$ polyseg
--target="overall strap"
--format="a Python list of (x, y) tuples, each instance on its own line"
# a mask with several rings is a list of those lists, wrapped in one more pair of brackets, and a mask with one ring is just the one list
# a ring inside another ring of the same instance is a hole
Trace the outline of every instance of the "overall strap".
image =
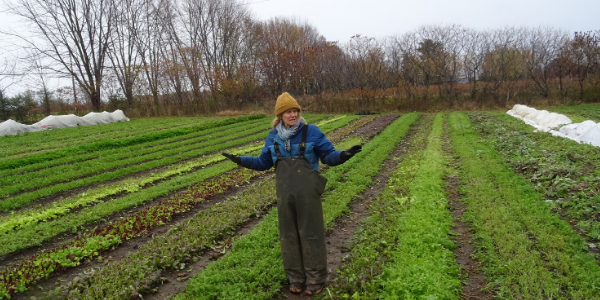
[(303, 125), (302, 138), (299, 151), (299, 157), (303, 158), (305, 153), (306, 143), (308, 127), (308, 125), (307, 123), (304, 127)]
[(283, 155), (282, 155), (278, 146), (278, 143), (276, 141), (272, 141), (274, 142), (274, 147), (276, 154), (276, 155), (278, 159), (283, 157)]

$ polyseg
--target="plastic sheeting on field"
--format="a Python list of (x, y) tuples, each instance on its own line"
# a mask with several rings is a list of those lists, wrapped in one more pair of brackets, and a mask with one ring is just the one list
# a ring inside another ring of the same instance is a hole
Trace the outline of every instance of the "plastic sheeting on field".
[(81, 118), (93, 125), (112, 123), (116, 122), (125, 121), (130, 121), (124, 114), (122, 110), (117, 110), (112, 113), (106, 112), (99, 113), (91, 112)]
[(4, 122), (0, 123), (0, 136), (9, 135), (13, 135), (26, 132), (31, 132), (51, 129), (55, 129), (79, 126), (83, 126), (103, 124), (125, 121), (129, 121), (129, 118), (126, 117), (122, 110), (115, 110), (114, 112), (90, 113), (82, 117), (71, 114), (67, 115), (51, 115), (32, 125), (25, 125), (12, 120), (8, 120)]
[(561, 125), (570, 124), (573, 122), (566, 116), (561, 114), (545, 111), (547, 110), (539, 110), (524, 105), (516, 104), (513, 108), (506, 113), (517, 118), (524, 120), (527, 124), (534, 126), (538, 131), (548, 132), (552, 130), (557, 130)]
[(14, 135), (27, 132), (32, 132), (44, 130), (41, 127), (32, 125), (27, 125), (19, 123), (11, 119), (8, 120), (0, 123), (0, 136), (9, 135)]
[(51, 115), (32, 125), (34, 126), (38, 126), (44, 129), (55, 129), (71, 127), (93, 125), (81, 117), (71, 114), (67, 115)]
[(506, 113), (512, 116), (521, 119), (526, 123), (536, 128), (536, 131), (548, 132), (555, 136), (572, 139), (580, 143), (590, 144), (600, 148), (600, 124), (590, 120), (585, 121), (581, 123), (573, 123), (569, 118), (564, 115), (550, 112), (543, 110), (539, 111), (537, 109), (518, 104)]

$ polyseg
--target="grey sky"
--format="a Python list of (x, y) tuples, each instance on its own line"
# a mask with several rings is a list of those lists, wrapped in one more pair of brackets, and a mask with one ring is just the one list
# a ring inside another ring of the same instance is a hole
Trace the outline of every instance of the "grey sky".
[(364, 0), (249, 0), (251, 9), (259, 19), (266, 19), (277, 16), (282, 17), (293, 17), (313, 24), (327, 40), (345, 42), (353, 35), (360, 34), (376, 38), (400, 34), (411, 31), (422, 25), (436, 24), (441, 25), (457, 24), (476, 29), (497, 29), (509, 26), (520, 26), (529, 27), (548, 26), (570, 32), (581, 31), (600, 30), (600, 0), (486, 0), (428, 0), (406, 1)]

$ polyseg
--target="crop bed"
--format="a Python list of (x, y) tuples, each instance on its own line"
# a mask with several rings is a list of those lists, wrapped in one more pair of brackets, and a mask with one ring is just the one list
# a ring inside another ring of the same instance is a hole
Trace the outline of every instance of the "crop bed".
[[(339, 150), (361, 143), (364, 150), (341, 166), (319, 168), (328, 181), (322, 202), (327, 232), (330, 275), (324, 292), (316, 298), (337, 299), (600, 299), (600, 270), (597, 251), (600, 238), (600, 172), (600, 154), (596, 148), (536, 133), (527, 124), (501, 113), (470, 113), (382, 115), (306, 115), (308, 121), (317, 125)], [(0, 225), (0, 298), (23, 299), (262, 299), (299, 298), (286, 290), (288, 282), (283, 271), (278, 235), (274, 177), (272, 171), (260, 172), (242, 169), (219, 154), (224, 151), (242, 155), (259, 155), (271, 120), (261, 115), (235, 118), (199, 118), (139, 120), (95, 128), (66, 129), (0, 138)], [(558, 108), (582, 118), (596, 111), (595, 105)]]

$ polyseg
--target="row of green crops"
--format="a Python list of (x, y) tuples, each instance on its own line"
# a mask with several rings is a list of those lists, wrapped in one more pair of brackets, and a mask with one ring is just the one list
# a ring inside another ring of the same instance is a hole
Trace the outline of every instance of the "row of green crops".
[[(454, 255), (451, 250), (456, 247), (450, 237), (453, 224), (453, 219), (449, 212), (444, 179), (448, 171), (447, 166), (449, 159), (443, 152), (441, 139), (442, 133), (443, 115), (438, 113), (434, 121), (432, 130), (427, 140), (428, 144), (414, 179), (410, 187), (409, 197), (403, 199), (408, 202), (406, 210), (398, 219), (398, 223), (396, 228), (399, 232), (396, 246), (390, 254), (388, 262), (383, 266), (383, 274), (377, 281), (377, 285), (382, 286), (377, 298), (384, 299), (390, 299), (394, 298), (403, 299), (429, 299), (433, 298), (444, 299), (458, 299), (462, 288), (459, 278), (460, 270), (456, 263)], [(363, 299), (370, 299), (369, 294), (365, 294)]]
[(264, 131), (268, 120), (264, 120), (255, 124), (250, 124), (242, 130), (235, 128), (208, 135), (204, 135), (197, 138), (187, 139), (177, 143), (167, 144), (160, 147), (155, 147), (142, 149), (135, 151), (121, 151), (112, 155), (102, 155), (95, 159), (86, 160), (76, 163), (66, 164), (17, 175), (9, 176), (0, 179), (0, 184), (4, 185), (0, 191), (0, 197), (36, 189), (58, 183), (68, 182), (75, 179), (87, 177), (116, 170), (122, 168), (170, 156), (177, 156), (183, 153), (189, 152), (212, 145), (233, 140), (259, 132)]
[(351, 255), (341, 266), (338, 274), (327, 291), (321, 298), (335, 297), (341, 299), (424, 299), (435, 297), (442, 299), (456, 299), (460, 288), (460, 282), (457, 277), (458, 271), (453, 254), (448, 250), (454, 247), (449, 237), (452, 220), (447, 209), (443, 179), (447, 159), (441, 151), (442, 116), (438, 114), (431, 130), (431, 117), (425, 117), (404, 156), (391, 175), (382, 194), (369, 207), (370, 215), (361, 225), (351, 243)]
[(487, 132), (483, 138), (494, 147), (511, 167), (534, 185), (536, 191), (544, 195), (544, 201), (549, 204), (554, 211), (558, 212), (579, 228), (588, 236), (596, 240), (600, 239), (600, 223), (595, 219), (595, 215), (600, 211), (600, 148), (566, 139), (555, 137), (547, 133), (532, 133), (532, 127), (519, 120), (504, 114), (496, 114), (470, 113), (469, 116), (473, 123), (475, 130), (479, 133)]
[[(70, 212), (73, 209), (88, 206), (91, 204), (100, 202), (107, 197), (117, 195), (122, 195), (126, 193), (133, 193), (160, 180), (164, 180), (173, 176), (185, 174), (195, 169), (225, 160), (225, 157), (220, 154), (204, 156), (196, 160), (181, 164), (172, 166), (163, 171), (144, 176), (127, 179), (113, 184), (103, 186), (72, 197), (63, 198), (54, 202), (49, 205), (20, 211), (0, 217), (0, 236), (9, 233), (13, 230), (32, 226), (30, 225), (55, 219)], [(253, 144), (245, 147), (227, 150), (234, 154), (239, 155), (262, 149), (262, 145)]]
[[(237, 172), (220, 176), (205, 184), (200, 185), (185, 193), (174, 196), (170, 200), (161, 202), (132, 215), (118, 220), (84, 235), (74, 241), (60, 247), (51, 249), (24, 261), (19, 264), (8, 269), (0, 277), (4, 279), (3, 292), (10, 294), (24, 290), (26, 286), (58, 270), (79, 264), (81, 260), (97, 255), (99, 250), (104, 250), (119, 243), (123, 240), (134, 237), (152, 228), (163, 224), (174, 216), (189, 210), (194, 204), (205, 198), (247, 181), (259, 173), (247, 170), (242, 170)], [(335, 122), (340, 127), (356, 117), (344, 117)], [(34, 224), (30, 227), (36, 227), (33, 231), (48, 231), (44, 224)], [(113, 199), (112, 204), (118, 203), (112, 206), (117, 209), (124, 209), (119, 201)], [(87, 216), (107, 214), (101, 211), (97, 211), (87, 212)], [(219, 161), (225, 159), (218, 154), (207, 160)], [(332, 124), (323, 131), (327, 132), (337, 128)], [(241, 149), (232, 153), (239, 154), (249, 151)], [(67, 217), (51, 223), (53, 225), (69, 218)], [(228, 161), (224, 163), (236, 167), (233, 163)], [(170, 174), (177, 173), (176, 170), (171, 170)], [(64, 229), (73, 224), (69, 223)], [(135, 190), (133, 186), (128, 187)], [(262, 148), (261, 144), (258, 148)]]
[(7, 211), (17, 209), (26, 205), (37, 199), (75, 188), (84, 186), (100, 182), (116, 179), (131, 174), (147, 170), (172, 164), (202, 155), (258, 140), (266, 137), (267, 133), (265, 132), (219, 144), (206, 146), (172, 156), (162, 157), (160, 152), (152, 155), (153, 159), (146, 162), (126, 167), (112, 171), (98, 174), (80, 179), (49, 186), (30, 192), (20, 194), (6, 199), (0, 203), (0, 210)]
[[(153, 153), (149, 155), (141, 157), (135, 157), (131, 160), (143, 160), (144, 162), (137, 164), (130, 164), (116, 170), (104, 172), (96, 172), (97, 174), (79, 179), (48, 186), (29, 192), (22, 193), (8, 198), (4, 201), (0, 202), (0, 210), (7, 211), (17, 209), (26, 205), (37, 199), (68, 190), (100, 182), (116, 179), (131, 174), (175, 163), (213, 152), (263, 139), (267, 136), (268, 132), (263, 132), (242, 137), (236, 139), (232, 136), (215, 139), (194, 145), (194, 144), (174, 149)], [(59, 174), (57, 176), (61, 177), (63, 175)]]
[(96, 270), (89, 275), (74, 281), (65, 286), (58, 288), (47, 295), (47, 299), (126, 299), (139, 298), (139, 293), (147, 293), (160, 284), (162, 272), (166, 270), (182, 270), (191, 262), (195, 261), (204, 249), (218, 245), (219, 240), (232, 234), (236, 227), (242, 224), (251, 217), (258, 216), (270, 207), (276, 202), (273, 181), (268, 179), (259, 182), (238, 195), (200, 212), (190, 219), (173, 227), (167, 234), (154, 238), (126, 257), (103, 268)]
[(259, 119), (245, 122), (210, 128), (204, 130), (192, 132), (187, 134), (173, 137), (114, 149), (108, 149), (78, 154), (72, 155), (65, 157), (28, 165), (12, 169), (0, 170), (0, 184), (3, 185), (12, 177), (16, 175), (24, 175), (29, 172), (38, 172), (44, 169), (56, 167), (63, 165), (75, 165), (83, 161), (92, 160), (110, 157), (113, 160), (118, 160), (139, 154), (157, 152), (163, 150), (173, 148), (185, 144), (187, 140), (198, 138), (210, 139), (214, 135), (218, 135), (220, 132), (241, 126), (255, 127), (252, 125), (268, 121), (265, 119)]
[[(181, 226), (182, 233), (177, 230), (174, 237), (172, 231), (164, 237), (155, 238), (151, 245), (141, 250), (142, 252), (161, 253), (178, 253), (178, 257), (168, 258), (161, 256), (138, 254), (126, 259), (126, 261), (133, 260), (130, 264), (121, 262), (101, 271), (85, 282), (75, 282), (66, 289), (72, 294), (79, 294), (84, 286), (91, 284), (96, 292), (102, 291), (97, 297), (109, 297), (126, 298), (131, 294), (135, 295), (140, 292), (147, 292), (149, 287), (156, 283), (148, 278), (157, 278), (157, 270), (178, 268), (190, 260), (190, 255), (196, 254), (216, 240), (222, 237), (223, 230), (227, 231), (254, 215), (267, 208), (273, 201), (272, 179), (260, 183), (258, 189), (252, 189), (240, 196), (219, 204), (217, 208), (212, 208), (207, 212), (202, 212)], [(245, 206), (252, 202), (265, 201), (259, 210), (239, 210), (240, 205)], [(140, 262), (151, 260), (152, 268), (139, 268)], [(115, 295), (115, 280), (120, 281), (119, 286), (125, 288)], [(318, 124), (324, 132), (328, 132), (336, 128)], [(215, 228), (215, 226), (226, 229), (207, 231), (198, 229)], [(348, 123), (341, 118), (337, 123), (341, 126)], [(213, 214), (218, 214), (222, 218), (215, 219)], [(231, 214), (230, 209), (237, 210), (236, 214)], [(129, 274), (126, 278), (122, 276), (124, 272)], [(165, 247), (174, 247), (177, 249), (166, 249)], [(144, 277), (145, 281), (135, 280)], [(357, 119), (354, 116), (346, 119)], [(167, 244), (163, 239), (171, 241)], [(91, 296), (86, 293), (84, 298)], [(52, 294), (51, 298), (56, 297), (56, 294)], [(183, 243), (189, 245), (183, 248)]]
[(13, 295), (18, 292), (23, 292), (30, 285), (37, 281), (65, 268), (79, 265), (81, 261), (98, 255), (99, 251), (106, 250), (126, 240), (143, 234), (155, 227), (163, 225), (177, 215), (187, 212), (196, 204), (217, 194), (247, 182), (260, 173), (243, 169), (230, 173), (224, 174), (200, 185), (191, 188), (185, 192), (174, 196), (153, 206), (149, 207), (129, 216), (95, 229), (64, 245), (41, 252), (23, 261), (0, 272), (0, 295)]
[(11, 159), (6, 159), (0, 162), (0, 170), (16, 168), (22, 166), (82, 153), (107, 149), (121, 148), (131, 145), (153, 141), (186, 134), (191, 132), (247, 121), (253, 119), (264, 118), (264, 115), (257, 115), (255, 116), (232, 118), (204, 123), (199, 125), (176, 129), (159, 131), (143, 135), (115, 140), (103, 140), (98, 142), (80, 145), (73, 147), (36, 154), (29, 155), (23, 158)]
[[(10, 232), (12, 229), (16, 229), (40, 222), (51, 220), (66, 214), (70, 211), (75, 208), (86, 206), (90, 204), (99, 202), (103, 199), (112, 195), (136, 192), (145, 186), (157, 181), (166, 179), (175, 175), (181, 175), (194, 169), (224, 160), (225, 158), (219, 153), (188, 162), (172, 166), (163, 171), (140, 177), (128, 179), (112, 184), (89, 190), (84, 193), (71, 197), (63, 198), (54, 202), (49, 205), (20, 211), (0, 217), (0, 235)], [(360, 125), (364, 122), (356, 122), (351, 126), (345, 126), (343, 125), (356, 118), (352, 116), (326, 126), (322, 126), (325, 132), (328, 132), (339, 127), (343, 126), (345, 130), (339, 130), (346, 132), (355, 128), (356, 124)], [(252, 144), (244, 147), (226, 150), (232, 153), (238, 155), (257, 150), (262, 148), (262, 144)]]
[[(86, 161), (82, 163), (71, 164), (56, 168), (45, 169), (41, 172), (29, 173), (24, 177), (31, 177), (34, 179), (24, 178), (20, 176), (12, 176), (21, 183), (1, 190), (5, 193), (34, 188), (34, 186), (51, 182), (61, 182), (46, 187), (12, 196), (0, 204), (0, 209), (6, 211), (19, 208), (39, 198), (44, 197), (74, 188), (122, 177), (134, 173), (174, 163), (192, 158), (196, 156), (220, 150), (229, 147), (266, 138), (267, 132), (247, 135), (250, 133), (264, 130), (263, 121), (249, 123), (248, 129), (236, 130), (236, 128), (220, 132), (214, 136), (202, 136), (203, 142), (198, 142), (194, 139), (188, 140), (183, 143), (177, 143), (179, 147), (158, 147), (167, 148), (162, 151), (154, 150), (145, 156), (143, 151), (133, 151), (122, 154), (110, 155), (102, 159)], [(354, 115), (329, 124), (333, 126), (352, 120)], [(65, 172), (57, 169), (74, 170)], [(39, 173), (49, 173), (47, 176)], [(122, 157), (131, 157), (126, 160)]]
[(184, 127), (195, 126), (208, 122), (213, 122), (223, 120), (226, 118), (211, 118), (199, 117), (201, 118), (141, 119), (128, 122), (120, 122), (108, 124), (103, 124), (91, 126), (82, 126), (22, 134), (18, 135), (0, 137), (0, 160), (21, 155), (28, 153), (53, 150), (91, 143), (109, 139), (113, 140), (147, 134), (149, 132), (154, 132)]
[[(0, 236), (0, 256), (16, 251), (39, 245), (43, 242), (57, 235), (89, 223), (97, 221), (116, 212), (148, 202), (161, 196), (167, 195), (192, 184), (230, 170), (236, 166), (228, 161), (215, 164), (192, 173), (184, 172), (194, 170), (200, 166), (224, 160), (222, 156), (217, 154), (179, 167), (165, 172), (127, 181), (122, 184), (117, 184), (87, 192), (83, 195), (67, 201), (61, 201), (55, 206), (51, 206), (42, 210), (34, 210), (33, 214), (17, 214), (17, 219), (7, 218), (6, 229), (18, 227), (20, 230), (6, 234)], [(323, 129), (324, 134), (333, 130), (338, 126), (342, 126), (355, 117), (351, 116), (329, 124), (328, 128)], [(75, 205), (94, 204), (98, 205), (84, 208), (76, 214), (65, 214)], [(240, 154), (262, 148), (261, 146), (252, 145), (233, 151)], [(123, 197), (105, 202), (98, 202), (101, 198), (124, 193)], [(45, 222), (48, 218), (61, 215), (65, 217)]]
[(346, 254), (336, 276), (328, 286), (327, 291), (320, 298), (330, 298), (332, 294), (341, 299), (358, 298), (363, 294), (372, 294), (379, 288), (372, 283), (382, 272), (382, 266), (387, 260), (397, 240), (397, 236), (400, 232), (397, 228), (397, 222), (404, 210), (409, 189), (419, 165), (419, 161), (423, 158), (423, 153), (428, 135), (431, 130), (432, 120), (432, 115), (424, 115), (416, 125), (416, 132), (409, 142), (406, 152), (401, 158), (400, 162), (391, 174), (385, 188), (380, 196), (372, 200), (368, 207), (370, 215), (363, 222), (347, 246), (351, 250), (351, 254)]
[(490, 287), (494, 289), (498, 298), (507, 299), (598, 299), (600, 288), (600, 270), (593, 256), (587, 251), (587, 247), (582, 238), (575, 234), (569, 224), (554, 214), (543, 200), (542, 195), (536, 192), (531, 183), (514, 173), (492, 146), (482, 141), (480, 136), (475, 132), (467, 116), (461, 113), (451, 113), (449, 117), (450, 135), (454, 154), (459, 158), (461, 184), (459, 191), (463, 194), (467, 209), (462, 219), (469, 222), (475, 234), (476, 258), (483, 263), (482, 268)]
[[(210, 265), (190, 281), (184, 293), (175, 297), (179, 299), (267, 299), (276, 295), (286, 280), (282, 265), (277, 226), (277, 212), (274, 208), (248, 235), (242, 237), (233, 244), (231, 252)], [(371, 177), (377, 174), (383, 162), (399, 140), (403, 138), (411, 125), (418, 119), (419, 114), (408, 114), (395, 121), (381, 133), (363, 147), (363, 151), (342, 165), (328, 169), (324, 176), (329, 180), (327, 190), (323, 196), (323, 208), (326, 227), (330, 227), (335, 219), (348, 211), (348, 205), (351, 201), (372, 184)], [(338, 182), (339, 175), (338, 170), (342, 171), (344, 182)]]
[(16, 251), (39, 245), (53, 237), (59, 234), (70, 231), (84, 225), (99, 221), (117, 212), (132, 208), (151, 201), (159, 197), (166, 196), (179, 190), (231, 170), (238, 166), (231, 162), (226, 161), (214, 164), (210, 167), (199, 170), (195, 172), (173, 177), (169, 180), (161, 181), (148, 187), (132, 193), (128, 193), (121, 197), (98, 203), (94, 206), (86, 207), (73, 214), (68, 214), (50, 222), (34, 223), (24, 227), (15, 232), (0, 236), (0, 255), (4, 255)]
[[(236, 133), (235, 129), (242, 130), (248, 128), (252, 129), (260, 127), (261, 125), (270, 123), (269, 119), (258, 119), (244, 122), (210, 128), (205, 130), (197, 131), (182, 135), (150, 142), (138, 144), (116, 149), (109, 149), (84, 153), (24, 166), (18, 168), (5, 170), (0, 170), (0, 186), (6, 184), (18, 173), (17, 179), (29, 172), (38, 172), (44, 169), (56, 167), (63, 165), (75, 166), (84, 161), (91, 160), (102, 159), (110, 161), (115, 160), (121, 160), (128, 157), (137, 156), (174, 148), (191, 143), (204, 141), (216, 137), (221, 137), (225, 134), (231, 134), (232, 132)], [(311, 117), (306, 117), (312, 121), (317, 121), (326, 117), (326, 115), (318, 115)], [(264, 129), (269, 127), (265, 125)]]

